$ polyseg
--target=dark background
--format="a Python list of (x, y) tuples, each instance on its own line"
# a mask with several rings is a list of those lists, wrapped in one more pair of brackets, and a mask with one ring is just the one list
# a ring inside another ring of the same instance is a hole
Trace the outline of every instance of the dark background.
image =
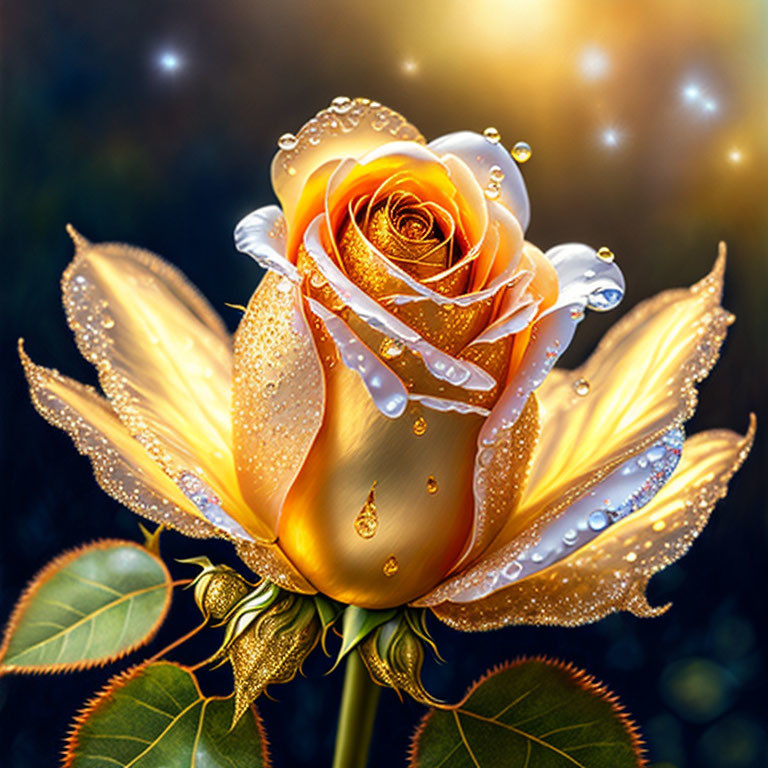
[[(689, 431), (722, 426), (744, 431), (749, 410), (762, 411), (765, 398), (768, 230), (768, 4), (756, 0), (617, 2), (546, 0), (340, 2), (14, 0), (2, 4), (2, 291), (0, 358), (3, 411), (0, 615), (7, 616), (26, 581), (59, 551), (101, 536), (137, 537), (135, 517), (103, 494), (64, 434), (46, 425), (31, 409), (14, 347), (21, 334), (33, 359), (93, 384), (94, 372), (77, 355), (59, 305), (58, 279), (72, 252), (63, 227), (70, 220), (90, 239), (129, 241), (163, 254), (188, 274), (234, 328), (239, 314), (223, 302), (246, 303), (259, 271), (232, 247), (232, 227), (247, 211), (273, 201), (267, 169), (279, 134), (294, 130), (337, 95), (365, 95), (400, 110), (430, 138), (457, 129), (498, 128), (508, 146), (524, 138), (535, 154), (524, 169), (534, 209), (529, 238), (544, 248), (570, 239), (613, 248), (627, 279), (628, 292), (621, 310), (585, 320), (565, 362), (581, 361), (611, 322), (634, 303), (666, 287), (690, 284), (708, 271), (721, 238), (730, 243), (725, 305), (738, 316), (717, 369), (701, 388), (701, 405)], [(614, 689), (640, 722), (656, 768), (763, 768), (767, 756), (765, 419), (754, 452), (689, 555), (653, 579), (651, 602), (674, 601), (667, 615), (650, 621), (621, 614), (582, 629), (515, 629), (465, 636), (431, 622), (447, 665), (428, 663), (424, 678), (434, 693), (454, 699), (486, 668), (518, 654), (548, 653), (583, 666)], [(54, 765), (72, 713), (109, 675), (104, 669), (65, 677), (0, 678), (0, 764), (13, 768)], [(341, 682), (340, 672), (323, 679), (327, 663), (317, 653), (304, 680), (272, 690), (280, 702), (260, 701), (278, 767), (329, 765)], [(423, 709), (386, 691), (383, 695), (370, 765), (403, 766), (408, 739)], [(166, 535), (164, 553), (179, 557), (203, 554), (235, 564), (229, 548)], [(154, 650), (198, 621), (188, 593), (181, 593)], [(198, 661), (217, 639), (211, 634), (177, 653), (182, 661)], [(226, 690), (225, 674), (204, 679), (212, 693)], [(162, 66), (163, 52), (178, 56), (173, 72)]]

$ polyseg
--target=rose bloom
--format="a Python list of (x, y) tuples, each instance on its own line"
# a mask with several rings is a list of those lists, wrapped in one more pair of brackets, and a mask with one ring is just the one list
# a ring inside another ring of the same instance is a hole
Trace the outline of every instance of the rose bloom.
[(666, 292), (630, 312), (606, 336), (590, 359), (577, 370), (552, 370), (588, 309), (611, 310), (623, 296), (624, 280), (609, 250), (568, 243), (543, 252), (523, 238), (530, 210), (520, 170), (495, 133), (454, 132), (429, 143), (400, 115), (374, 102), (340, 98), (293, 135), (283, 136), (272, 166), (272, 182), (281, 206), (262, 207), (242, 220), (235, 232), (237, 246), (267, 270), (249, 302), (233, 340), (207, 302), (173, 267), (145, 251), (114, 244), (91, 245), (75, 233), (76, 255), (63, 277), (64, 307), (82, 353), (96, 366), (104, 396), (22, 356), (34, 403), (46, 419), (70, 432), (79, 450), (91, 457), (101, 487), (141, 515), (192, 536), (229, 538), (251, 569), (291, 591), (323, 593), (339, 601), (373, 609), (407, 604), (430, 607), (443, 622), (465, 629), (484, 629), (513, 623), (578, 624), (620, 609), (651, 616), (644, 589), (651, 575), (686, 552), (748, 450), (752, 437), (717, 429), (685, 439), (682, 425), (695, 408), (695, 385), (712, 367), (732, 316), (720, 307), (725, 249), (710, 274), (691, 288)]

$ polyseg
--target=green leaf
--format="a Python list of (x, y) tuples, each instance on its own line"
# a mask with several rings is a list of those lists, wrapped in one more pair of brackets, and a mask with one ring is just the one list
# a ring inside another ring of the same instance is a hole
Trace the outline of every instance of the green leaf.
[(538, 658), (519, 660), (489, 674), (469, 690), (464, 700), (454, 708), (429, 710), (413, 738), (410, 768), (487, 768), (504, 765), (525, 768), (635, 768), (645, 765), (636, 728), (609, 691), (582, 671), (563, 663)]
[(378, 610), (370, 610), (349, 605), (344, 611), (342, 622), (342, 644), (333, 668), (337, 666), (343, 657), (367, 636), (370, 632), (391, 619), (396, 615), (398, 609)]
[(158, 557), (134, 542), (105, 539), (61, 555), (50, 563), (34, 578), (17, 604), (7, 627), (0, 651), (0, 673), (47, 673), (88, 668), (113, 661), (150, 641), (166, 616), (171, 601), (172, 583), (167, 568)]
[(251, 708), (252, 717), (242, 718), (232, 730), (233, 699), (203, 697), (193, 673), (169, 661), (135, 668), (116, 678), (78, 715), (64, 750), (63, 763), (64, 768), (193, 768), (266, 768), (269, 764), (266, 742), (256, 709)]

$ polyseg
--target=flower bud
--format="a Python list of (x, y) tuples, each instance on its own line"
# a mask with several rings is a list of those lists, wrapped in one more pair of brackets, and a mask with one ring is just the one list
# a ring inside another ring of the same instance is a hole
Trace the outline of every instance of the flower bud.
[(403, 613), (383, 625), (359, 645), (362, 658), (374, 681), (380, 685), (391, 687), (400, 695), (400, 691), (404, 691), (417, 701), (428, 706), (439, 706), (443, 703), (430, 695), (423, 686), (420, 675), (425, 656), (422, 637), (414, 631), (412, 623)]

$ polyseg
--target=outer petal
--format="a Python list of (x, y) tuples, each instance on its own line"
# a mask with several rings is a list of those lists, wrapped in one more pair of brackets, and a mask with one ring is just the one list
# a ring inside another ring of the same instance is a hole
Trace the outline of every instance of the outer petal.
[[(544, 509), (561, 509), (596, 483), (622, 461), (646, 448), (671, 428), (679, 426), (693, 414), (697, 399), (695, 384), (706, 376), (718, 358), (719, 350), (733, 316), (720, 306), (725, 260), (723, 252), (709, 275), (691, 288), (665, 292), (637, 306), (609, 331), (586, 363), (563, 378), (545, 382), (538, 392), (543, 413), (542, 437), (522, 505), (526, 520), (540, 516)], [(522, 530), (518, 525), (504, 533)]]
[(258, 544), (246, 532), (236, 535), (218, 527), (222, 514), (227, 521), (227, 514), (210, 502), (211, 494), (185, 494), (152, 459), (144, 447), (132, 438), (107, 401), (93, 390), (54, 371), (36, 365), (28, 358), (20, 344), (20, 353), (34, 406), (45, 419), (68, 433), (79, 451), (90, 458), (97, 482), (108, 494), (142, 516), (193, 537), (226, 537), (235, 544), (246, 563), (256, 571), (286, 587), (298, 591), (312, 591), (308, 584), (275, 546)]
[(480, 134), (468, 131), (462, 131), (445, 135), (429, 143), (428, 147), (439, 155), (451, 154), (461, 159), (471, 169), (481, 186), (485, 186), (490, 180), (490, 171), (493, 166), (500, 167), (504, 175), (498, 200), (512, 212), (520, 223), (524, 231), (528, 227), (530, 216), (530, 207), (527, 193), (522, 175), (517, 165), (503, 145), (499, 143), (493, 143)]
[(251, 256), (263, 269), (275, 272), (295, 282), (301, 280), (295, 267), (286, 257), (286, 235), (285, 220), (281, 209), (276, 206), (265, 206), (250, 213), (239, 222), (234, 233), (235, 245), (238, 250)]
[(324, 399), (324, 386), (321, 366), (312, 336), (304, 317), (299, 288), (273, 272), (268, 272), (253, 295), (235, 336), (235, 374), (232, 405), (235, 453), (239, 483), (247, 502), (275, 531), (285, 497), (300, 469), (321, 424)]
[[(280, 149), (272, 161), (272, 183), (285, 215), (290, 232), (300, 234), (313, 218), (322, 211), (326, 182), (339, 159), (359, 157), (388, 142), (409, 140), (425, 143), (419, 131), (395, 111), (367, 99), (358, 98), (338, 106), (332, 106), (321, 111), (304, 125), (296, 136), (295, 144), (289, 149)], [(309, 183), (314, 173), (316, 178)]]
[(595, 621), (614, 611), (628, 610), (639, 616), (657, 615), (669, 607), (652, 608), (646, 600), (645, 589), (652, 575), (681, 557), (704, 527), (717, 500), (725, 496), (728, 482), (746, 457), (754, 438), (754, 417), (745, 437), (727, 430), (717, 430), (701, 433), (686, 441), (681, 462), (668, 483), (642, 511), (628, 517), (573, 554), (536, 574), (474, 603), (459, 604), (447, 603), (432, 608), (439, 619), (455, 628), (466, 630), (485, 630), (513, 624), (545, 624), (571, 626)]
[[(424, 599), (425, 604), (436, 604), (478, 584), (485, 577), (512, 563), (518, 556), (537, 541), (544, 527), (558, 518), (566, 507), (589, 492), (619, 466), (659, 440), (662, 435), (679, 426), (692, 414), (696, 401), (695, 385), (713, 366), (731, 316), (719, 306), (724, 264), (721, 257), (710, 275), (692, 288), (666, 292), (638, 306), (610, 330), (591, 358), (577, 371), (565, 373), (557, 372), (538, 389), (542, 424), (540, 440), (522, 502), (488, 550), (474, 566)], [(583, 380), (589, 381), (588, 394), (583, 394)]]
[(174, 268), (152, 254), (129, 246), (113, 244), (92, 245), (77, 237), (75, 257), (64, 273), (62, 287), (66, 315), (82, 355), (96, 366), (100, 382), (115, 411), (130, 432), (174, 480), (190, 472), (213, 488), (227, 510), (258, 539), (271, 542), (275, 535), (249, 508), (238, 489), (232, 452), (230, 405), (232, 357), (231, 341), (221, 321), (194, 287)]
[[(419, 405), (412, 405), (398, 418), (390, 418), (380, 411), (366, 391), (362, 378), (343, 361), (353, 364), (356, 358), (342, 349), (341, 360), (319, 321), (316, 330), (325, 371), (327, 398), (324, 422), (284, 506), (279, 522), (279, 539), (282, 548), (316, 588), (337, 600), (368, 608), (383, 608), (403, 604), (429, 589), (448, 571), (462, 551), (472, 522), (472, 483), (471, 462), (482, 417), (472, 413), (423, 411)], [(428, 537), (431, 545), (425, 553), (423, 543)], [(333, 334), (342, 337), (336, 327)]]
[(318, 292), (317, 296), (322, 303), (327, 303), (322, 298), (330, 292), (336, 300), (328, 302), (331, 309), (339, 311), (345, 306), (372, 329), (396, 340), (420, 356), (432, 376), (448, 384), (472, 390), (489, 391), (495, 384), (493, 378), (480, 368), (470, 362), (462, 362), (452, 357), (428, 342), (413, 329), (394, 316), (352, 282), (333, 261), (324, 248), (321, 236), (321, 229), (324, 223), (321, 217), (317, 217), (307, 231), (304, 242), (306, 258), (311, 261), (306, 270), (310, 286), (316, 285)]

